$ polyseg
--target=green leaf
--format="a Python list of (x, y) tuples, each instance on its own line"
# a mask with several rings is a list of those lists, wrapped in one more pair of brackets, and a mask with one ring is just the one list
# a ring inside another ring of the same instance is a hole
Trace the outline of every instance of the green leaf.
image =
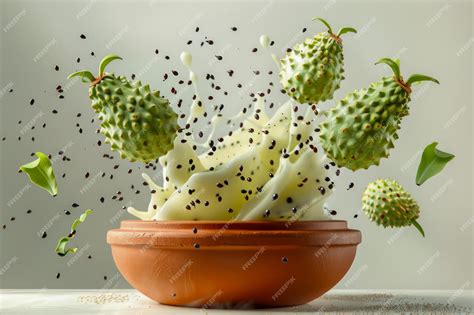
[(323, 19), (319, 17), (315, 17), (314, 19), (313, 17), (313, 22), (314, 20), (318, 20), (320, 21), (328, 28), (328, 32), (331, 33), (332, 33), (332, 31), (331, 27), (328, 22)]
[(71, 231), (69, 235), (60, 239), (55, 249), (56, 253), (60, 256), (62, 257), (68, 254), (69, 252), (74, 253), (78, 250), (74, 247), (66, 248), (66, 247), (69, 241), (75, 236), (77, 231), (77, 227), (86, 220), (87, 217), (91, 214), (93, 210), (91, 209), (87, 209), (78, 219), (74, 220), (71, 226)]
[(118, 56), (113, 54), (109, 54), (103, 58), (99, 66), (99, 77), (102, 77), (103, 74), (107, 65), (114, 60), (120, 59), (121, 61), (122, 59), (122, 58)]
[(437, 142), (434, 142), (425, 148), (419, 165), (416, 177), (416, 184), (419, 185), (423, 184), (425, 181), (434, 176), (443, 170), (447, 163), (455, 157), (453, 154), (448, 153), (435, 149), (438, 144)]
[(423, 229), (419, 223), (415, 220), (414, 219), (412, 224), (417, 228), (417, 229), (421, 234), (424, 238), (425, 237), (425, 233)]
[(411, 85), (414, 83), (416, 83), (424, 81), (430, 81), (440, 84), (440, 82), (436, 79), (425, 75), (419, 74), (412, 74), (406, 82), (407, 85)]
[(394, 73), (396, 78), (399, 79), (400, 79), (400, 67), (399, 62), (400, 61), (396, 60), (395, 61), (389, 58), (383, 58), (381, 59), (375, 63), (376, 65), (379, 64), (383, 63), (388, 65), (392, 70)]
[(345, 27), (340, 29), (337, 35), (338, 37), (344, 34), (349, 32), (356, 33), (357, 33), (357, 30), (351, 27)]
[(66, 78), (69, 79), (70, 79), (77, 76), (81, 77), (83, 82), (87, 82), (85, 79), (88, 79), (89, 81), (89, 82), (93, 82), (95, 79), (93, 75), (90, 71), (82, 70), (84, 71), (79, 71), (71, 74)]
[(20, 167), (20, 170), (25, 173), (29, 176), (31, 182), (44, 189), (50, 193), (53, 196), (57, 195), (58, 191), (58, 188), (54, 173), (51, 162), (48, 157), (44, 153), (40, 152), (36, 152), (35, 155), (39, 158), (36, 160), (31, 162), (24, 165)]

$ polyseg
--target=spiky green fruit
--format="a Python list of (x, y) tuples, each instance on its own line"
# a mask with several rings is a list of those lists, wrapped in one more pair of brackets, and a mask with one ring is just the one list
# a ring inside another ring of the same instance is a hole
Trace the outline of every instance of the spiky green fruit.
[(385, 77), (366, 88), (350, 93), (333, 108), (325, 112), (326, 118), (320, 125), (320, 137), (321, 143), (328, 157), (338, 165), (352, 170), (365, 169), (373, 165), (379, 165), (381, 159), (389, 156), (389, 150), (393, 148), (395, 140), (398, 139), (397, 131), (400, 127), (401, 119), (409, 113), (408, 104), (410, 100), (411, 86), (414, 82), (431, 81), (439, 83), (436, 79), (422, 75), (412, 75), (405, 83), (400, 75), (399, 62), (385, 58), (376, 63), (384, 63), (390, 66), (394, 73), (394, 77)]
[(160, 96), (160, 91), (152, 91), (148, 85), (142, 85), (140, 81), (132, 83), (123, 76), (116, 76), (110, 73), (104, 74), (105, 66), (113, 60), (122, 58), (110, 54), (104, 58), (100, 65), (98, 78), (94, 78), (90, 72), (84, 71), (74, 73), (69, 77), (78, 76), (89, 79), (92, 83), (89, 92), (89, 96), (92, 101), (92, 107), (101, 121), (100, 130), (113, 150), (119, 151), (120, 157), (135, 161), (149, 162), (160, 157), (173, 148), (173, 143), (179, 127), (177, 123), (177, 115), (169, 105), (169, 100)]
[(345, 33), (350, 32), (357, 32), (352, 28), (343, 28), (336, 34), (333, 33), (331, 28), (327, 22), (320, 18), (315, 18), (324, 23), (328, 29), (326, 32), (319, 33), (312, 38), (308, 38), (302, 43), (295, 45), (293, 49), (287, 53), (281, 61), (280, 81), (287, 94), (301, 104), (306, 103), (316, 103), (333, 98), (333, 94), (340, 86), (341, 81), (344, 79), (342, 40), (340, 36)]
[(378, 179), (368, 185), (362, 197), (362, 209), (369, 219), (379, 225), (386, 227), (397, 227), (408, 226), (413, 224), (418, 228), (422, 229), (416, 221), (419, 217), (420, 213), (419, 207), (416, 201), (396, 181), (388, 179)]

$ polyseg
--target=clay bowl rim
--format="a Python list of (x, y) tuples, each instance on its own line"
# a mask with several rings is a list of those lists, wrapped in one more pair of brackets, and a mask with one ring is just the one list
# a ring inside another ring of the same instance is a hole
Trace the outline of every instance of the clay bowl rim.
[(197, 244), (208, 247), (233, 246), (259, 247), (264, 246), (353, 246), (361, 243), (361, 234), (360, 230), (348, 229), (346, 220), (289, 221), (161, 221), (138, 220), (122, 220), (120, 228), (109, 230), (107, 234), (107, 243), (112, 246), (121, 245), (155, 247), (177, 247), (182, 248), (193, 247)]

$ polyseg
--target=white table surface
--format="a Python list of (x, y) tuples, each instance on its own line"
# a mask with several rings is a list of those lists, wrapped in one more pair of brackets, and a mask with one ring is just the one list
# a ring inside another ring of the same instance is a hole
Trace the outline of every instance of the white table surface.
[(412, 313), (465, 314), (474, 313), (474, 291), (470, 290), (446, 291), (420, 291), (366, 290), (332, 290), (325, 295), (309, 304), (295, 307), (252, 310), (218, 310), (214, 309), (208, 310), (167, 306), (158, 304), (134, 290), (53, 290), (0, 290), (0, 314), (134, 314), (278, 314), (314, 314), (326, 312), (343, 313), (370, 313), (374, 314), (387, 313)]

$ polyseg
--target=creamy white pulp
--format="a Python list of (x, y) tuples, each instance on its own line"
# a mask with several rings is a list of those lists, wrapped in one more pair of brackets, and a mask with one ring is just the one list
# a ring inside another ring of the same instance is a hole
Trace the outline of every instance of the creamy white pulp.
[[(323, 220), (331, 218), (324, 206), (325, 201), (331, 193), (333, 185), (328, 176), (329, 163), (323, 152), (317, 152), (315, 140), (317, 139), (315, 114), (310, 106), (304, 116), (298, 116), (291, 101), (282, 104), (273, 116), (269, 117), (265, 109), (263, 98), (258, 98), (253, 107), (253, 112), (249, 113), (237, 129), (229, 133), (211, 147), (207, 146), (219, 124), (245, 117), (244, 111), (230, 119), (215, 115), (211, 120), (212, 130), (206, 143), (198, 143), (192, 134), (179, 133), (174, 142), (174, 148), (159, 159), (163, 172), (163, 183), (160, 187), (146, 174), (142, 174), (152, 193), (148, 211), (139, 211), (132, 207), (127, 208), (130, 213), (144, 220)], [(202, 118), (205, 111), (204, 105), (198, 97), (192, 103), (187, 123), (191, 125), (196, 119)], [(197, 77), (191, 69), (193, 57), (188, 53), (181, 53), (182, 63), (189, 68), (191, 80), (196, 88)], [(259, 41), (263, 47), (268, 47), (270, 41), (267, 36), (262, 36)], [(196, 153), (196, 147), (204, 147), (208, 150), (201, 154)]]

